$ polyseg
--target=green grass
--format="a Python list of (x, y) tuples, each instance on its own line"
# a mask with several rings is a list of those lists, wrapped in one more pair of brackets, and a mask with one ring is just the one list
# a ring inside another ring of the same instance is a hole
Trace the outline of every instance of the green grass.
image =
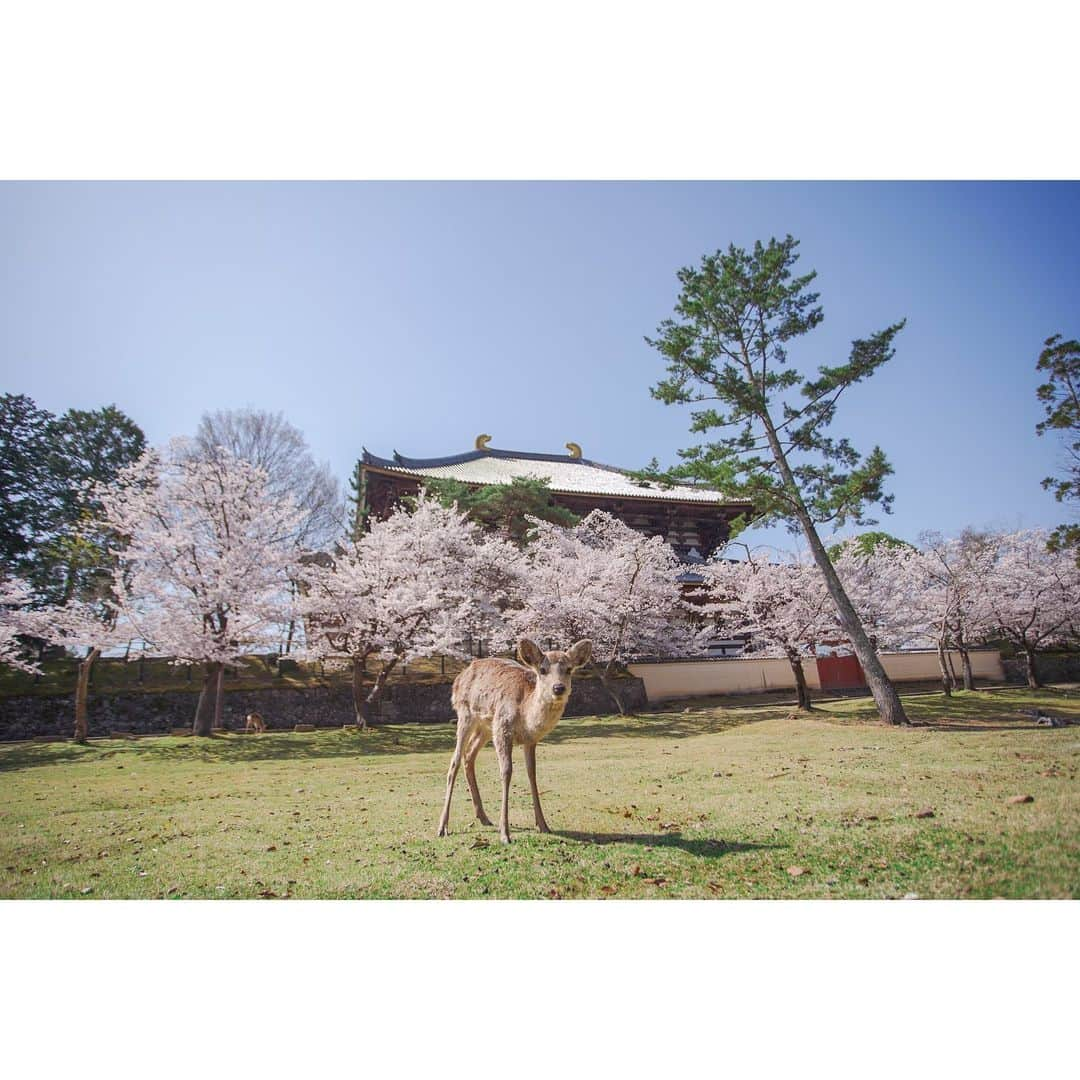
[[(789, 705), (760, 698), (704, 702), (632, 718), (598, 717), (564, 720), (538, 751), (540, 783), (552, 835), (536, 834), (520, 750), (512, 790), (513, 845), (501, 847), (495, 830), (476, 824), (462, 775), (455, 795), (450, 837), (434, 838), (454, 731), (451, 726), (387, 726), (374, 731), (97, 741), (92, 744), (0, 744), (0, 897), (857, 897), (1077, 897), (1080, 893), (1080, 728), (1036, 729), (1022, 710), (1036, 707), (1080, 718), (1080, 699), (1049, 690), (1002, 689), (905, 697), (916, 728), (898, 731), (878, 724), (865, 697), (821, 702), (812, 718), (792, 716)], [(479, 780), (490, 816), (498, 817), (497, 775), (490, 746), (480, 755)], [(1033, 803), (1009, 803), (1017, 795), (1032, 795)]]

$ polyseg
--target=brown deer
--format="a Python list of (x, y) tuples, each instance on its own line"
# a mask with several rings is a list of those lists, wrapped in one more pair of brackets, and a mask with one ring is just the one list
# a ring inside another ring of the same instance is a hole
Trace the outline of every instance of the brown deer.
[(444, 806), (437, 835), (447, 835), (452, 794), (459, 766), (464, 758), (466, 776), (478, 819), (482, 824), (491, 825), (483, 807), (475, 773), (475, 760), (490, 738), (494, 743), (502, 781), (500, 840), (509, 844), (508, 804), (513, 744), (523, 744), (537, 829), (542, 833), (550, 832), (542, 811), (536, 779), (536, 744), (554, 729), (562, 715), (570, 693), (573, 671), (589, 662), (592, 644), (587, 640), (577, 641), (568, 652), (544, 652), (527, 637), (518, 644), (518, 661), (493, 657), (474, 661), (453, 681), (452, 702), (458, 718), (456, 745), (448, 773)]
[(246, 715), (246, 720), (245, 733), (262, 733), (266, 731), (266, 725), (260, 714), (256, 712), (252, 712)]

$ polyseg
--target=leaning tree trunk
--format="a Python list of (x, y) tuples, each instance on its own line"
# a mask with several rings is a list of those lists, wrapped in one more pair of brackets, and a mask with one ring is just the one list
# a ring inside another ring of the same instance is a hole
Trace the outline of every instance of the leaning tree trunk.
[(1026, 668), (1027, 684), (1029, 688), (1039, 688), (1042, 684), (1038, 668), (1035, 650), (1029, 645), (1023, 645), (1026, 662)]
[(199, 698), (192, 731), (195, 736), (210, 736), (212, 732), (212, 725), (215, 711), (218, 674), (222, 666), (220, 662), (206, 663), (202, 689)]
[(794, 650), (785, 650), (788, 659), (794, 675), (797, 695), (797, 706), (800, 711), (811, 712), (812, 708), (810, 697), (801, 658)]
[(937, 655), (941, 677), (943, 692), (946, 697), (951, 697), (953, 685), (953, 681), (947, 665), (943, 644), (940, 638), (937, 644)]
[(601, 671), (601, 682), (604, 688), (615, 704), (620, 716), (626, 716), (625, 707), (620, 697), (616, 691), (610, 679), (610, 677), (615, 662), (613, 658)]
[(771, 449), (784, 485), (793, 500), (796, 514), (813, 556), (824, 578), (827, 589), (836, 607), (841, 626), (851, 642), (882, 720), (891, 725), (910, 725), (901, 701), (864, 629), (861, 620), (843, 586), (799, 492), (799, 488), (770, 417), (766, 414), (761, 417)]
[(88, 689), (90, 676), (93, 664), (101, 654), (101, 649), (96, 647), (91, 649), (87, 656), (79, 664), (75, 696), (75, 714), (73, 738), (76, 743), (85, 744), (88, 739)]
[(213, 730), (222, 730), (224, 726), (223, 721), (225, 667), (223, 663), (219, 668), (214, 693), (214, 709)]

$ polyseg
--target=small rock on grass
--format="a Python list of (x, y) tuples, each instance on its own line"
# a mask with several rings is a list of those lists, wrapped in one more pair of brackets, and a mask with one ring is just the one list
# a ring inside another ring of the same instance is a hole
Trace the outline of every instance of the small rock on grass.
[(1034, 802), (1034, 797), (1029, 794), (1024, 795), (1015, 795), (1006, 800), (1008, 804), (1025, 804)]
[(799, 866), (792, 866), (787, 868), (787, 873), (794, 878), (800, 877), (808, 872), (806, 868)]

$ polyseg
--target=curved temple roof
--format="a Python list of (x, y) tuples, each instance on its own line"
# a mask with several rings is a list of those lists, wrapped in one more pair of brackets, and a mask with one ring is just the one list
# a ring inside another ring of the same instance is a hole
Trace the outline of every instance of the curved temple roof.
[(681, 485), (666, 488), (656, 484), (637, 481), (618, 468), (581, 458), (558, 455), (483, 448), (447, 457), (425, 459), (405, 457), (395, 452), (393, 458), (382, 458), (363, 450), (362, 464), (410, 476), (449, 479), (475, 484), (508, 484), (516, 477), (546, 478), (552, 491), (559, 493), (647, 499), (675, 502), (695, 502), (713, 505), (731, 502), (721, 492), (691, 485)]

